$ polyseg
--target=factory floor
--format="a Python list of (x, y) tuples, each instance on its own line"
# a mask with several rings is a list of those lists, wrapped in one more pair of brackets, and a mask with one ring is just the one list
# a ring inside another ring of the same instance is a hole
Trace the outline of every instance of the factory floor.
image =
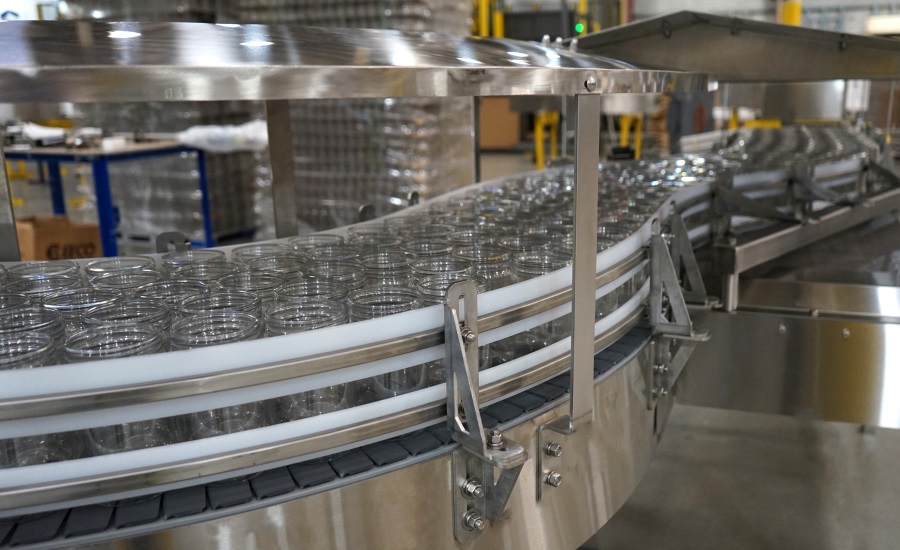
[(885, 550), (900, 548), (900, 430), (880, 429), (865, 433), (853, 425), (678, 405), (674, 410), (656, 455), (644, 479), (624, 506), (582, 549), (599, 550), (644, 549), (674, 550), (847, 549)]

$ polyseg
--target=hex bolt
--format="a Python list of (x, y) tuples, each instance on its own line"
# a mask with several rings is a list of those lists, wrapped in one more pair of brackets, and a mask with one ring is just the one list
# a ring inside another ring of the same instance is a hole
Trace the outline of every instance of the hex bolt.
[(485, 522), (479, 513), (475, 509), (470, 509), (463, 515), (463, 525), (466, 530), (471, 531), (483, 531), (485, 527)]
[(463, 485), (463, 492), (465, 496), (479, 499), (484, 497), (486, 493), (482, 484), (481, 481), (476, 478), (468, 478)]
[(477, 336), (472, 330), (464, 327), (461, 331), (461, 335), (464, 342), (468, 344), (475, 342)]
[(560, 457), (562, 454), (562, 446), (558, 443), (552, 442), (547, 445), (545, 449), (545, 453), (549, 456), (554, 457)]
[(597, 80), (595, 76), (591, 75), (587, 79), (584, 83), (585, 89), (590, 92), (595, 91), (597, 86)]
[(664, 397), (668, 395), (668, 391), (664, 388), (655, 388), (652, 393), (656, 397)]
[(654, 372), (658, 374), (664, 374), (668, 372), (668, 366), (664, 364), (658, 364), (653, 367)]
[(498, 449), (502, 448), (505, 442), (502, 433), (498, 429), (494, 428), (489, 431), (488, 435), (487, 446), (493, 449)]
[(553, 487), (560, 487), (562, 483), (562, 474), (555, 471), (551, 471), (547, 473), (545, 479), (545, 483)]

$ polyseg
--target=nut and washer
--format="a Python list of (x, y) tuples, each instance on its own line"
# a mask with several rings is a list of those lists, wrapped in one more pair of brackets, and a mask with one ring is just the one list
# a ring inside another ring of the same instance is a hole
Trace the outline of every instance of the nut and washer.
[(501, 449), (505, 443), (504, 437), (500, 431), (495, 428), (489, 431), (487, 441), (487, 446), (492, 449)]
[(464, 515), (462, 519), (464, 528), (470, 531), (483, 531), (485, 527), (485, 522), (479, 513), (473, 509), (469, 509)]
[(545, 483), (553, 487), (560, 487), (562, 483), (562, 476), (560, 472), (551, 471), (547, 473), (545, 479)]
[(562, 446), (558, 443), (549, 443), (545, 448), (545, 452), (548, 456), (555, 457), (560, 457), (562, 454)]
[(476, 341), (477, 336), (472, 330), (464, 327), (461, 331), (461, 335), (463, 340), (466, 344), (470, 344)]
[(479, 499), (484, 497), (486, 493), (482, 484), (481, 481), (476, 478), (468, 478), (463, 485), (463, 492), (465, 496)]

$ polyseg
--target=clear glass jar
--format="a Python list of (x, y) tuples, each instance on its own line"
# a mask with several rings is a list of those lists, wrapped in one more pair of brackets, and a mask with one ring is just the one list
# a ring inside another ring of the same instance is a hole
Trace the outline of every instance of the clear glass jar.
[(76, 289), (82, 287), (82, 282), (80, 278), (73, 276), (54, 275), (40, 278), (28, 279), (12, 279), (4, 288), (4, 293), (21, 294), (25, 295), (33, 302), (47, 295), (67, 290)]
[(352, 244), (339, 244), (335, 245), (323, 245), (315, 246), (309, 253), (309, 258), (315, 262), (330, 261), (345, 261), (358, 259), (362, 252), (361, 248)]
[(164, 302), (142, 299), (133, 299), (123, 302), (94, 308), (84, 313), (82, 321), (85, 328), (100, 326), (124, 324), (145, 324), (155, 327), (159, 332), (162, 339), (161, 350), (168, 351), (169, 347), (170, 328), (173, 320), (173, 312)]
[(477, 275), (485, 280), (489, 290), (496, 290), (512, 283), (512, 273), (510, 267), (510, 254), (505, 250), (499, 247), (491, 245), (483, 246), (467, 246), (454, 249), (454, 257), (471, 263)]
[(399, 285), (410, 285), (410, 263), (416, 258), (410, 253), (399, 251), (377, 251), (364, 254), (359, 258), (367, 274), (367, 286), (384, 284)]
[(455, 227), (451, 225), (439, 224), (423, 224), (419, 225), (413, 225), (403, 229), (403, 235), (406, 240), (437, 240), (446, 239), (446, 237), (455, 231)]
[(422, 277), (417, 283), (416, 287), (423, 301), (423, 307), (444, 304), (447, 300), (447, 291), (453, 284), (464, 281), (471, 280), (476, 283), (476, 288), (478, 293), (486, 292), (487, 288), (485, 281), (479, 277), (468, 274), (444, 273), (439, 273)]
[(0, 293), (0, 315), (3, 315), (21, 308), (27, 307), (32, 303), (27, 296), (23, 294)]
[(58, 357), (58, 352), (55, 341), (46, 333), (30, 331), (0, 334), (0, 370), (34, 368), (56, 364)]
[(85, 266), (84, 271), (88, 278), (90, 278), (109, 273), (128, 271), (137, 271), (149, 269), (155, 269), (156, 265), (153, 258), (142, 256), (122, 256), (120, 257), (102, 258), (91, 261)]
[(455, 231), (447, 236), (447, 240), (453, 247), (474, 246), (480, 246), (494, 242), (494, 237), (483, 229), (475, 228)]
[(302, 274), (306, 261), (305, 257), (298, 254), (294, 254), (289, 256), (281, 255), (274, 255), (257, 258), (250, 260), (247, 264), (251, 271), (267, 273), (288, 277), (289, 276)]
[(88, 429), (86, 430), (92, 456), (112, 454), (122, 452), (157, 447), (178, 442), (182, 439), (180, 431), (173, 420), (165, 418), (156, 420), (140, 421)]
[(399, 236), (387, 234), (370, 234), (366, 235), (351, 236), (350, 240), (350, 244), (357, 246), (366, 251), (379, 250), (390, 250), (399, 248), (405, 242)]
[(224, 251), (212, 249), (200, 249), (196, 250), (179, 251), (167, 253), (161, 256), (160, 260), (164, 271), (171, 273), (176, 269), (183, 266), (214, 263), (226, 262), (226, 256)]
[(365, 268), (359, 261), (323, 261), (311, 264), (307, 269), (307, 276), (313, 279), (338, 283), (343, 286), (349, 291), (351, 291), (363, 288), (366, 284), (368, 276)]
[(453, 246), (445, 239), (443, 240), (415, 240), (407, 242), (400, 248), (403, 251), (412, 254), (417, 258), (444, 257), (452, 255)]
[[(351, 322), (387, 316), (420, 308), (422, 304), (422, 300), (417, 291), (409, 287), (397, 285), (376, 285), (352, 292), (348, 300)], [(357, 386), (352, 402), (356, 404), (366, 400), (365, 393), (370, 388), (376, 398), (387, 398), (427, 387), (428, 375), (425, 364), (417, 366), (377, 376), (367, 382)]]
[(348, 323), (349, 315), (347, 306), (339, 301), (325, 298), (307, 297), (287, 302), (277, 303), (266, 310), (265, 317), (267, 335), (272, 336), (295, 333)]
[(529, 252), (541, 250), (545, 250), (551, 247), (552, 239), (548, 235), (534, 234), (527, 234), (508, 237), (503, 238), (499, 241), (499, 245), (506, 250), (513, 252)]
[(269, 402), (256, 402), (195, 413), (187, 416), (190, 433), (189, 439), (202, 439), (246, 431), (266, 426), (271, 424)]
[(66, 335), (65, 330), (65, 324), (63, 318), (58, 312), (35, 306), (30, 306), (17, 309), (5, 315), (0, 316), (0, 336), (14, 335), (26, 332), (39, 332), (49, 335), (54, 342), (58, 361), (61, 357)]
[(241, 313), (250, 315), (258, 318), (262, 318), (262, 302), (256, 293), (246, 291), (229, 289), (227, 290), (219, 290), (206, 294), (189, 297), (181, 302), (178, 306), (178, 312), (181, 317), (189, 317), (209, 313)]
[(135, 299), (140, 299), (157, 300), (165, 302), (170, 308), (176, 306), (187, 298), (211, 292), (210, 286), (200, 281), (182, 280), (168, 280), (143, 286), (135, 290), (134, 295)]
[(264, 307), (274, 302), (275, 298), (275, 291), (285, 283), (285, 278), (275, 274), (256, 272), (252, 272), (238, 273), (224, 277), (217, 282), (222, 289), (231, 290), (242, 290), (256, 293), (261, 300)]
[(321, 233), (316, 233), (312, 234), (302, 235), (287, 239), (295, 251), (307, 254), (316, 246), (337, 245), (344, 244), (345, 240), (342, 236), (333, 234)]
[(12, 439), (0, 440), (0, 467), (20, 467), (37, 465), (77, 459), (84, 456), (86, 447), (81, 432), (69, 432), (16, 438)]
[(162, 338), (159, 332), (155, 327), (144, 324), (122, 324), (92, 327), (69, 336), (66, 341), (65, 348), (65, 360), (70, 363), (153, 354), (160, 351), (162, 343)]
[(219, 279), (241, 271), (242, 267), (238, 265), (223, 261), (205, 264), (199, 264), (187, 265), (176, 268), (171, 273), (171, 278), (175, 279), (197, 281), (205, 283), (209, 285), (216, 286)]
[(413, 278), (419, 281), (423, 278), (433, 275), (443, 275), (452, 276), (463, 279), (474, 275), (474, 269), (470, 262), (450, 257), (429, 257), (413, 261), (410, 265)]
[(171, 350), (177, 350), (192, 349), (230, 343), (254, 340), (262, 336), (262, 323), (258, 317), (247, 313), (233, 311), (215, 311), (197, 314), (177, 321), (171, 326)]
[(295, 302), (310, 298), (322, 298), (341, 301), (346, 300), (348, 293), (348, 288), (343, 284), (336, 281), (332, 281), (316, 279), (298, 279), (287, 282), (275, 291), (275, 302)]
[(137, 288), (162, 281), (165, 277), (162, 273), (156, 270), (145, 269), (141, 270), (110, 272), (91, 278), (90, 283), (94, 288), (115, 290), (121, 292), (126, 295), (132, 295)]
[(232, 260), (239, 263), (246, 264), (251, 260), (267, 256), (276, 255), (290, 255), (293, 251), (291, 245), (284, 243), (255, 243), (253, 244), (240, 246), (231, 250), (231, 254)]
[(347, 228), (347, 231), (351, 241), (352, 241), (356, 238), (372, 236), (391, 236), (396, 234), (384, 224), (380, 223), (369, 223), (367, 224), (355, 225)]
[(60, 313), (65, 321), (67, 334), (72, 334), (83, 329), (82, 324), (82, 317), (84, 313), (93, 308), (113, 304), (123, 299), (123, 294), (117, 290), (96, 288), (85, 288), (56, 293), (45, 297), (42, 301), (43, 308)]
[(8, 268), (7, 272), (7, 276), (10, 280), (19, 279), (36, 279), (52, 277), (71, 277), (78, 278), (80, 274), (80, 266), (76, 262), (69, 260), (55, 260), (51, 261), (35, 261), (16, 264)]

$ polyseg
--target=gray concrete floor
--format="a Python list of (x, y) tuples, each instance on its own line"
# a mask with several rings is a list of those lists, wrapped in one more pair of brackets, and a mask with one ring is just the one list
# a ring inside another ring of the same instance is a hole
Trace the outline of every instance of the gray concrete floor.
[(650, 469), (628, 502), (584, 548), (608, 550), (633, 549), (699, 550), (710, 549), (748, 550), (771, 549), (900, 549), (900, 431), (881, 429), (874, 433), (860, 433), (859, 426), (741, 412), (726, 411), (679, 405), (675, 408)]

